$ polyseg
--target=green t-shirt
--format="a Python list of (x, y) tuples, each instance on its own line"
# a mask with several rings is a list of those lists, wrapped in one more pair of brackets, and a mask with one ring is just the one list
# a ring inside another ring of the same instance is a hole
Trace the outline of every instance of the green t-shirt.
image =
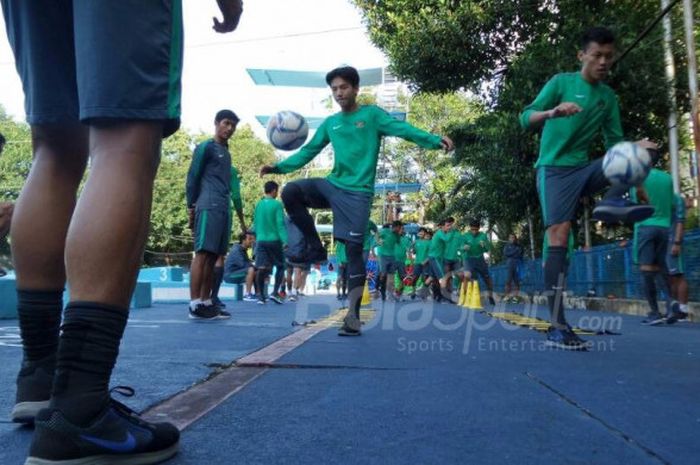
[(347, 259), (345, 243), (338, 241), (336, 244), (335, 252), (336, 258), (338, 264), (343, 264), (347, 263)]
[(463, 243), (464, 257), (471, 258), (481, 257), (486, 251), (490, 250), (490, 242), (486, 234), (480, 231), (478, 234), (474, 235), (470, 232), (465, 233), (463, 236)]
[(378, 254), (381, 256), (389, 256), (393, 257), (395, 253), (395, 249), (399, 236), (395, 234), (392, 228), (382, 228), (379, 233), (381, 244), (379, 245), (379, 249)]
[(414, 242), (413, 248), (415, 255), (415, 261), (417, 264), (421, 264), (425, 262), (428, 258), (428, 253), (431, 245), (431, 241), (426, 239), (419, 239)]
[(379, 152), (382, 136), (396, 136), (413, 142), (424, 148), (437, 149), (441, 147), (441, 137), (421, 130), (405, 122), (397, 120), (375, 105), (364, 105), (351, 113), (339, 112), (325, 119), (311, 140), (296, 153), (275, 165), (275, 171), (281, 173), (289, 173), (302, 167), (308, 163), (331, 142), (334, 152), (334, 166), (327, 179), (336, 186), (343, 189), (373, 193)]
[(377, 225), (373, 221), (369, 220), (363, 243), (363, 251), (369, 251), (372, 247), (375, 239), (374, 236), (377, 232)]
[(580, 72), (558, 74), (548, 81), (533, 102), (527, 106), (520, 116), (520, 124), (525, 129), (529, 129), (529, 115), (535, 111), (547, 111), (564, 102), (577, 103), (583, 110), (575, 115), (550, 119), (545, 121), (541, 138), (539, 157), (535, 166), (567, 166), (576, 167), (586, 165), (589, 161), (589, 150), (595, 136), (602, 131), (606, 149), (621, 141), (623, 136), (618, 102), (613, 90), (602, 82), (590, 84), (582, 77)]
[(403, 263), (405, 262), (407, 257), (407, 253), (411, 246), (411, 241), (407, 236), (402, 236), (397, 242), (395, 246), (395, 250), (394, 257), (398, 262)]
[(445, 252), (444, 257), (447, 260), (457, 260), (461, 248), (463, 244), (463, 235), (459, 231), (453, 230), (447, 234), (447, 240)]
[(284, 221), (284, 211), (282, 203), (278, 200), (269, 197), (265, 197), (256, 204), (254, 215), (253, 229), (256, 234), (256, 241), (280, 241), (286, 245), (288, 240), (287, 232)]
[(444, 234), (442, 230), (437, 230), (439, 231), (435, 232), (431, 240), (428, 254), (429, 258), (443, 259), (446, 245), (446, 243), (444, 240)]
[[(643, 184), (649, 198), (650, 205), (654, 207), (654, 214), (645, 220), (635, 224), (635, 229), (641, 226), (651, 226), (670, 227), (672, 220), (672, 212), (675, 202), (674, 198), (673, 183), (671, 175), (661, 170), (654, 168), (650, 172)], [(637, 193), (636, 188), (631, 188), (631, 193), (633, 200), (637, 201)]]

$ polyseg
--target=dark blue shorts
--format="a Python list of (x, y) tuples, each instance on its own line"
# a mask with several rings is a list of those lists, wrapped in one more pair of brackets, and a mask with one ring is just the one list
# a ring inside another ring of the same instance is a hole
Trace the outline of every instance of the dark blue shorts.
[(465, 270), (471, 272), (471, 279), (477, 279), (479, 275), (485, 281), (490, 278), (488, 267), (487, 263), (483, 257), (467, 257), (464, 262)]
[(426, 268), (425, 272), (428, 276), (433, 278), (440, 279), (444, 277), (444, 264), (442, 260), (434, 257), (430, 257)]
[(537, 168), (537, 189), (542, 210), (545, 227), (575, 220), (577, 211), (582, 197), (589, 196), (603, 190), (609, 183), (602, 170), (602, 157), (588, 164), (580, 167), (559, 167), (545, 166)]
[(394, 274), (397, 270), (397, 263), (393, 256), (387, 256), (381, 255), (378, 257), (379, 261), (379, 269), (381, 274)]
[(666, 256), (667, 252), (669, 228), (658, 226), (638, 226), (634, 232), (634, 244), (635, 248), (634, 253), (635, 262), (639, 265), (655, 265), (666, 268)]
[(260, 268), (271, 269), (272, 267), (283, 268), (285, 265), (285, 261), (283, 251), (283, 246), (281, 241), (259, 241), (256, 243), (255, 256), (255, 267)]
[(141, 0), (98, 1), (92, 0), (1, 0), (8, 35), (24, 90), (27, 121), (33, 125), (81, 121), (88, 124), (108, 124), (124, 120), (159, 120), (164, 122), (164, 136), (170, 135), (180, 126), (180, 86), (183, 41), (181, 0), (145, 1)]
[(339, 188), (324, 178), (309, 178), (292, 181), (288, 185), (293, 184), (299, 187), (304, 193), (304, 202), (307, 207), (319, 209), (331, 209), (333, 216), (333, 234), (335, 238), (346, 241), (363, 244), (368, 223), (373, 195), (366, 192), (351, 191)]
[(195, 210), (194, 247), (195, 252), (204, 251), (219, 255), (226, 255), (229, 245), (232, 224), (230, 211), (224, 210)]
[(462, 265), (459, 260), (455, 259), (456, 260), (445, 259), (444, 262), (445, 270), (446, 274), (448, 272), (453, 272), (458, 271), (462, 269)]

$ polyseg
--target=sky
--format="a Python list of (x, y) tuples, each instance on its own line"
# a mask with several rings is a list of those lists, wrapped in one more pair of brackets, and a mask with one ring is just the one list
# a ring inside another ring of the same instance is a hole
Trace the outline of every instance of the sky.
[[(310, 71), (327, 71), (340, 65), (349, 64), (359, 69), (385, 66), (387, 61), (383, 54), (371, 44), (365, 32), (359, 11), (347, 0), (306, 0), (295, 2), (287, 0), (244, 0), (244, 10), (238, 29), (232, 33), (218, 34), (212, 30), (212, 16), (221, 17), (215, 0), (183, 0), (185, 35), (182, 112), (182, 126), (195, 131), (213, 132), (213, 117), (219, 109), (229, 108), (235, 111), (243, 124), (250, 124), (260, 137), (264, 137), (264, 130), (255, 119), (255, 115), (268, 115), (281, 110), (290, 109), (308, 116), (324, 116), (330, 113), (321, 102), (331, 94), (327, 89), (320, 89), (256, 86), (245, 70), (249, 68), (265, 68)], [(0, 103), (15, 120), (24, 120), (23, 94), (7, 39), (4, 23), (0, 20)]]

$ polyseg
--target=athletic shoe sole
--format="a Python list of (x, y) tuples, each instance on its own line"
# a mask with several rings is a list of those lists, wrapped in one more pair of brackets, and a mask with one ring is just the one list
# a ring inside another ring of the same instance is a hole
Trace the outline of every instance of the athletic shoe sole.
[(559, 342), (547, 340), (544, 344), (548, 347), (555, 348), (563, 350), (576, 351), (588, 351), (587, 343), (579, 344), (564, 344)]
[(144, 465), (161, 463), (176, 455), (179, 449), (179, 442), (166, 449), (147, 453), (137, 454), (131, 455), (127, 457), (120, 457), (112, 455), (104, 455), (92, 456), (80, 459), (56, 461), (50, 460), (46, 460), (34, 457), (29, 457), (24, 463), (24, 465)]
[(664, 317), (659, 317), (651, 319), (642, 321), (642, 325), (649, 326), (656, 326), (666, 322), (666, 318)]
[(348, 329), (344, 328), (340, 328), (338, 331), (338, 335), (340, 336), (349, 337), (361, 336), (361, 331), (355, 331)]
[(276, 296), (270, 296), (269, 299), (279, 305), (281, 305), (285, 302), (282, 299)]
[(601, 221), (605, 223), (617, 223), (619, 222), (628, 224), (642, 221), (653, 215), (654, 211), (654, 207), (642, 205), (631, 207), (600, 206), (595, 208), (592, 216), (594, 220)]
[(24, 402), (17, 403), (13, 408), (10, 415), (12, 421), (16, 423), (28, 424), (32, 424), (38, 412), (43, 409), (49, 407), (49, 400), (44, 401)]

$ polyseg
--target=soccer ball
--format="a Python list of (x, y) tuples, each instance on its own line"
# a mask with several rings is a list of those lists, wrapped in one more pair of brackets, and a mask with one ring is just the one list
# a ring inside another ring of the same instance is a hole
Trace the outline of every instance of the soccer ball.
[(302, 115), (292, 111), (280, 111), (271, 117), (267, 126), (267, 136), (270, 142), (275, 148), (288, 151), (298, 149), (305, 141), (308, 134), (308, 124)]
[(647, 150), (631, 142), (620, 142), (615, 145), (606, 152), (602, 163), (602, 167), (605, 177), (609, 180), (612, 185), (617, 185), (636, 186), (641, 184), (647, 177), (651, 168), (651, 158)]

